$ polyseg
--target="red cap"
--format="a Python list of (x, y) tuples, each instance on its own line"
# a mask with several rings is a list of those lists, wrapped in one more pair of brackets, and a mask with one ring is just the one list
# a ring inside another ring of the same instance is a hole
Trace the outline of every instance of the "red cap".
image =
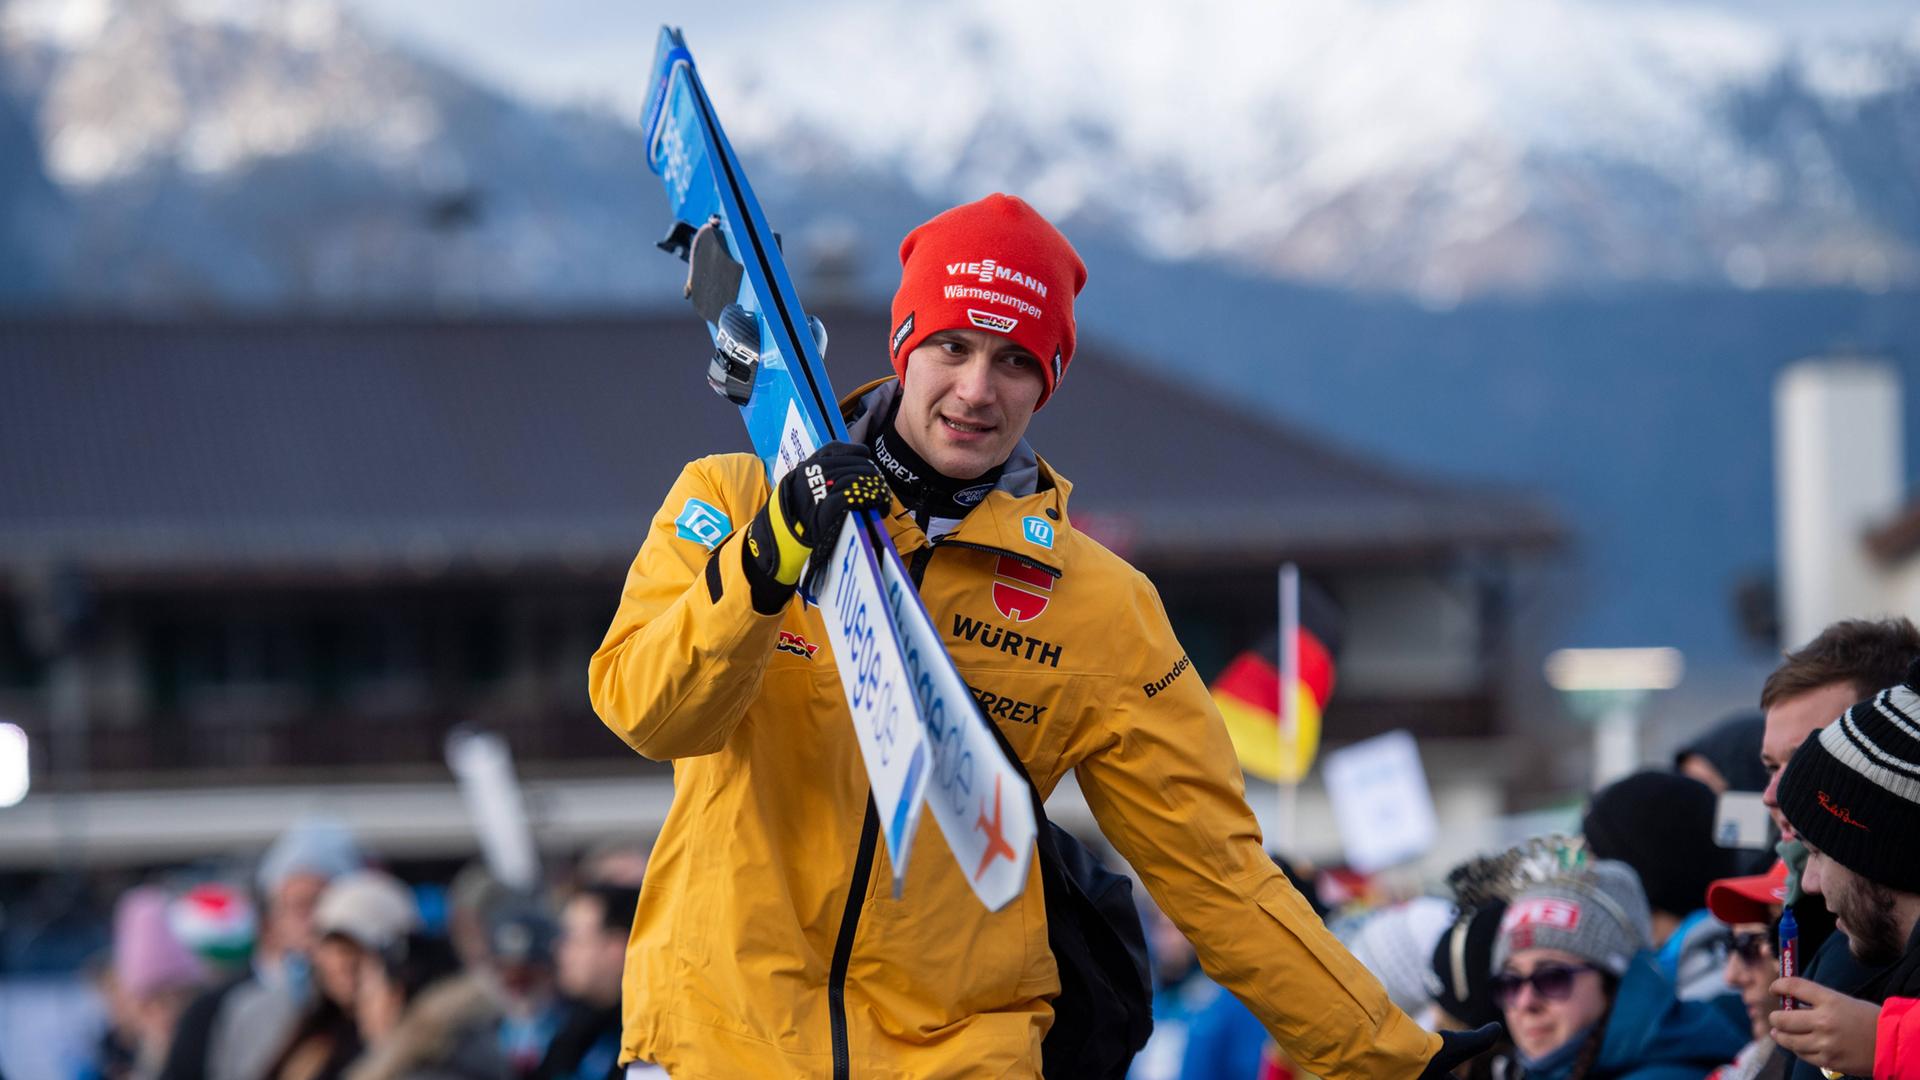
[(1768, 922), (1772, 918), (1771, 905), (1785, 905), (1787, 893), (1787, 867), (1784, 861), (1777, 861), (1768, 873), (1761, 875), (1721, 879), (1710, 884), (1706, 896), (1707, 908), (1716, 919), (1727, 924)]
[(982, 330), (1011, 339), (1040, 359), (1044, 388), (1039, 403), (1044, 404), (1063, 377), (1075, 347), (1074, 299), (1086, 281), (1086, 268), (1065, 236), (1030, 206), (1016, 197), (998, 193), (944, 212), (910, 232), (901, 245), (902, 279), (892, 303), (893, 332), (889, 344), (894, 370), (904, 379), (907, 357), (929, 334), (950, 329)]

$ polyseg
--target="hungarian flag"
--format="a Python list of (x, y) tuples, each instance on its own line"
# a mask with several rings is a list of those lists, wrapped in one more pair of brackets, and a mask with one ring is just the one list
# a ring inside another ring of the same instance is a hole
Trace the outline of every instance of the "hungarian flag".
[(1329, 596), (1302, 582), (1295, 648), (1297, 680), (1295, 690), (1296, 716), (1292, 731), (1286, 731), (1281, 703), (1280, 632), (1267, 633), (1259, 643), (1234, 659), (1212, 683), (1212, 697), (1224, 717), (1244, 773), (1278, 783), (1299, 783), (1308, 772), (1319, 746), (1322, 715), (1335, 684), (1340, 615)]

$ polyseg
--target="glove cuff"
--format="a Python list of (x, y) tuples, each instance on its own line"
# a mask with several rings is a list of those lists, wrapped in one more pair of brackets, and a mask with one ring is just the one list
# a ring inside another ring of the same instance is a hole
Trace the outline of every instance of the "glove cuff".
[(772, 576), (783, 585), (796, 586), (812, 549), (798, 539), (784, 511), (783, 490), (777, 490), (769, 500), (765, 510), (769, 520), (770, 532), (777, 550), (777, 557), (772, 566)]
[(743, 570), (748, 583), (753, 609), (762, 616), (779, 614), (791, 600), (796, 591), (797, 575), (794, 582), (782, 582), (778, 578), (780, 551), (776, 530), (769, 518), (771, 503), (754, 516), (750, 522), (741, 546)]

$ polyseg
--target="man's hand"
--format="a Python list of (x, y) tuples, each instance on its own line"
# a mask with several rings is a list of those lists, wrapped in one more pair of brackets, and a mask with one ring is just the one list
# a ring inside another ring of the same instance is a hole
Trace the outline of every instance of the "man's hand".
[(1808, 1063), (1837, 1074), (1872, 1076), (1879, 1005), (1856, 999), (1802, 977), (1776, 979), (1769, 990), (1777, 996), (1794, 998), (1803, 1003), (1799, 1009), (1774, 1011), (1768, 1016), (1774, 1042)]
[(808, 558), (816, 549), (831, 547), (848, 512), (887, 505), (890, 493), (868, 448), (848, 442), (830, 442), (792, 468), (780, 479), (767, 503), (747, 527), (744, 561), (758, 611), (775, 614), (790, 598)]
[(1420, 1076), (1420, 1080), (1440, 1080), (1451, 1077), (1453, 1068), (1469, 1061), (1490, 1049), (1497, 1043), (1504, 1031), (1503, 1025), (1497, 1021), (1470, 1031), (1441, 1031), (1442, 1044)]

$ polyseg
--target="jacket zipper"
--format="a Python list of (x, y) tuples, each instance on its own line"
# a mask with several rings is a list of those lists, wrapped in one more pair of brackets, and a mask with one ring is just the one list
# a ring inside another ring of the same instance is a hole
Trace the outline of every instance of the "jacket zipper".
[(845, 982), (857, 928), (871, 874), (878, 831), (877, 811), (870, 793), (866, 806), (856, 861), (831, 964), (828, 989), (834, 1080), (850, 1080), (851, 1074), (845, 1002)]
[[(866, 805), (853, 873), (830, 968), (828, 990), (834, 1080), (852, 1080), (845, 1000), (845, 985), (857, 928), (870, 881), (879, 829), (876, 807), (870, 793)], [(922, 585), (926, 568), (936, 546), (949, 546), (972, 549), (1010, 557), (1059, 578), (1060, 571), (1019, 554), (980, 544), (944, 539), (914, 551), (909, 564), (909, 576), (917, 590)]]
[[(968, 549), (988, 553), (1013, 559), (1027, 566), (1045, 572), (1057, 580), (1063, 576), (1062, 570), (1022, 554), (993, 546), (943, 537), (930, 542), (930, 546), (942, 546)], [(914, 583), (920, 584), (917, 574)]]

